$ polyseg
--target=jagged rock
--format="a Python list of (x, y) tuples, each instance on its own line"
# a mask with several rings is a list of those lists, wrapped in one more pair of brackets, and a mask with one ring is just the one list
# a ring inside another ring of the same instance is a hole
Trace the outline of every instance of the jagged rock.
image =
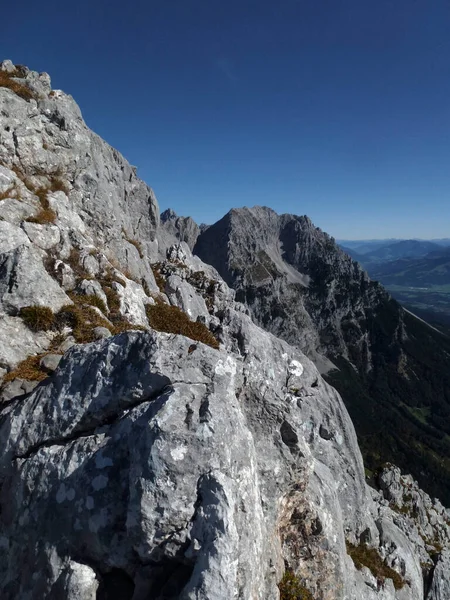
[(1, 387), (0, 392), (0, 402), (7, 402), (19, 396), (30, 393), (36, 388), (39, 382), (35, 381), (29, 381), (19, 378), (17, 378), (9, 382), (5, 385)]
[(0, 303), (6, 311), (16, 311), (25, 306), (36, 305), (50, 307), (55, 313), (64, 305), (71, 304), (71, 300), (52, 277), (48, 274), (43, 264), (43, 252), (34, 246), (30, 247), (23, 245), (0, 255)]
[(54, 225), (42, 225), (33, 223), (23, 222), (23, 228), (30, 240), (39, 247), (45, 250), (47, 250), (55, 246), (60, 240), (60, 229)]
[(120, 301), (120, 314), (131, 323), (135, 325), (148, 326), (148, 322), (146, 314), (145, 307), (147, 304), (154, 303), (154, 300), (148, 297), (141, 286), (132, 280), (128, 279), (126, 281), (126, 285), (124, 286), (117, 282), (113, 282), (113, 288), (118, 294)]
[(64, 353), (76, 344), (76, 339), (69, 335), (66, 338), (59, 346), (58, 349), (60, 352)]
[[(278, 215), (268, 207), (233, 209), (219, 221), (199, 234), (193, 253), (214, 266), (229, 285), (236, 289), (236, 299), (247, 305), (255, 322), (277, 336), (302, 349), (343, 395), (358, 432), (363, 440), (367, 466), (373, 471), (383, 462), (395, 462), (405, 471), (411, 471), (422, 487), (448, 504), (450, 500), (450, 469), (441, 467), (435, 456), (440, 456), (443, 465), (450, 449), (445, 426), (439, 426), (437, 418), (427, 418), (426, 426), (435, 433), (422, 437), (422, 429), (410, 408), (426, 410), (433, 405), (433, 414), (447, 414), (447, 400), (445, 390), (450, 388), (449, 368), (450, 340), (403, 309), (378, 282), (372, 281), (363, 269), (340, 249), (332, 238), (313, 225), (308, 216)], [(408, 441), (419, 437), (422, 441), (420, 447)], [(381, 427), (379, 415), (384, 415)]]
[(177, 306), (189, 315), (190, 319), (195, 321), (200, 316), (208, 318), (209, 314), (205, 301), (195, 290), (192, 285), (182, 279), (177, 275), (172, 275), (167, 279), (165, 291), (171, 303), (172, 304)]
[(450, 596), (450, 581), (449, 577), (450, 569), (450, 553), (448, 549), (439, 556), (436, 565), (434, 569), (432, 583), (429, 592), (427, 596), (427, 600), (447, 600)]
[[(242, 597), (277, 598), (276, 585), (282, 569), (281, 554), (295, 556), (290, 534), (294, 531), (313, 557), (302, 564), (312, 587), (325, 599), (354, 598), (355, 576), (342, 549), (344, 528), (357, 532), (371, 528), (373, 540), (377, 538), (363, 477), (361, 460), (352, 426), (337, 394), (327, 384), (299, 410), (284, 385), (312, 385), (318, 373), (310, 362), (283, 343), (257, 329), (246, 316), (236, 316), (227, 325), (230, 336), (239, 333), (248, 339), (249, 352), (246, 360), (200, 345), (190, 353), (190, 339), (165, 334), (129, 333), (83, 347), (75, 346), (65, 355), (52, 379), (21, 401), (9, 405), (0, 429), (1, 473), (10, 483), (2, 491), (2, 529), (8, 552), (0, 565), (5, 599), (30, 593), (32, 598), (52, 593), (69, 559), (96, 566), (97, 576), (113, 568), (124, 570), (150, 597), (161, 598), (165, 590), (155, 585), (162, 573), (173, 576), (170, 597), (230, 599), (240, 585)], [(323, 411), (333, 412), (345, 433), (346, 444), (320, 441), (316, 416)], [(314, 533), (300, 532), (294, 513), (316, 522)], [(339, 486), (332, 472), (349, 472), (351, 485)], [(18, 512), (18, 501), (24, 513), (20, 523), (6, 516)], [(318, 511), (324, 501), (330, 514), (325, 522)], [(67, 472), (67, 456), (79, 457)], [(415, 572), (407, 575), (414, 578), (414, 588), (422, 583)], [(57, 532), (58, 544), (52, 541), (51, 531)], [(36, 486), (31, 494), (27, 491), (32, 480)], [(290, 429), (289, 444), (283, 429)], [(23, 565), (19, 574), (15, 565)]]
[(11, 73), (15, 71), (15, 67), (11, 60), (5, 60), (1, 62), (0, 66), (0, 70), (6, 72)]
[(162, 226), (158, 234), (158, 239), (161, 251), (163, 252), (172, 245), (177, 242), (185, 242), (192, 251), (200, 232), (200, 228), (191, 217), (179, 217), (172, 209), (167, 209), (160, 216)]
[(102, 288), (100, 282), (93, 280), (87, 280), (83, 279), (77, 286), (77, 291), (82, 294), (87, 295), (91, 295), (95, 296), (101, 300), (102, 300), (106, 307), (107, 305), (107, 298), (105, 293)]
[(0, 221), (0, 255), (10, 252), (22, 246), (30, 246), (30, 241), (25, 233), (18, 227), (6, 221)]

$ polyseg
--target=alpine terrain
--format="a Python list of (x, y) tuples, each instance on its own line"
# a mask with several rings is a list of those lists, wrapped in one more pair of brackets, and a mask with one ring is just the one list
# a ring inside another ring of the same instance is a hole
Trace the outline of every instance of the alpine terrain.
[[(87, 127), (73, 98), (52, 88), (49, 75), (4, 61), (0, 69), (0, 582), (2, 599), (135, 600), (299, 600), (447, 600), (450, 596), (450, 512), (426, 491), (448, 500), (447, 433), (437, 418), (447, 410), (448, 339), (405, 311), (306, 217), (280, 216), (265, 208), (234, 210), (215, 226), (202, 227), (167, 210), (161, 220), (155, 195), (123, 157)], [(369, 488), (353, 424), (338, 390), (342, 393), (357, 426), (366, 456), (379, 467)], [(403, 469), (379, 462), (391, 454)]]

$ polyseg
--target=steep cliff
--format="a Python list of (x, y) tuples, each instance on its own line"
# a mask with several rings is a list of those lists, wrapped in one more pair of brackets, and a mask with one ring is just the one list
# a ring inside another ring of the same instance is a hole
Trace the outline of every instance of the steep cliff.
[(376, 281), (371, 281), (366, 272), (337, 246), (332, 238), (314, 226), (308, 218), (291, 215), (278, 215), (269, 208), (255, 207), (232, 210), (198, 237), (194, 250), (203, 260), (210, 262), (236, 291), (237, 299), (249, 307), (254, 320), (267, 330), (301, 349), (324, 371), (328, 370), (331, 362), (337, 369), (328, 371), (327, 378), (340, 391), (353, 419), (368, 467), (375, 469), (388, 460), (394, 462), (415, 476), (426, 490), (450, 504), (450, 440), (449, 435), (450, 397), (450, 339), (407, 312)]
[(88, 130), (73, 99), (50, 88), (50, 77), (4, 62), (0, 82), (0, 378), (2, 403), (0, 407), (0, 582), (3, 599), (136, 599), (273, 600), (299, 597), (326, 600), (394, 599), (443, 600), (449, 594), (449, 513), (392, 466), (379, 475), (380, 492), (368, 487), (353, 425), (341, 398), (302, 351), (257, 326), (215, 269), (191, 254), (187, 243), (171, 244), (173, 232), (160, 225), (156, 198), (121, 155)]

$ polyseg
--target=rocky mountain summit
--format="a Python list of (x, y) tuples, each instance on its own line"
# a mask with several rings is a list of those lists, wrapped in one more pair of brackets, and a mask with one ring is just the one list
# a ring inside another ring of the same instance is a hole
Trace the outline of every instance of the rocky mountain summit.
[[(51, 88), (50, 77), (4, 61), (0, 71), (0, 439), (0, 582), (3, 599), (131, 600), (162, 599), (244, 600), (313, 599), (322, 600), (444, 600), (450, 597), (450, 513), (424, 493), (412, 479), (390, 465), (378, 474), (378, 490), (368, 487), (353, 425), (338, 392), (323, 379), (316, 366), (299, 348), (254, 324), (248, 310), (217, 272), (190, 251), (197, 228), (168, 214), (161, 223), (155, 196), (124, 158), (88, 129), (73, 98)], [(309, 285), (308, 275), (290, 272), (295, 284)], [(321, 335), (310, 333), (310, 348)], [(187, 236), (183, 242), (175, 241), (180, 230)]]
[(253, 207), (232, 210), (219, 221), (200, 234), (193, 252), (214, 266), (236, 293), (236, 299), (248, 305), (252, 318), (263, 328), (305, 352), (342, 395), (356, 428), (367, 466), (374, 471), (385, 461), (394, 462), (413, 475), (427, 491), (450, 505), (450, 376), (450, 339), (403, 309), (378, 282), (372, 281), (360, 265), (343, 252), (331, 237), (312, 224), (307, 216), (279, 215), (269, 208)]

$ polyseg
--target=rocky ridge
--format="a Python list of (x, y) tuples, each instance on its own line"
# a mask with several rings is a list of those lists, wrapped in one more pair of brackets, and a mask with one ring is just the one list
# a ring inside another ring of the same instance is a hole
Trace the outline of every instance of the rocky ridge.
[(448, 512), (392, 466), (380, 474), (380, 492), (368, 487), (353, 425), (341, 399), (302, 351), (258, 327), (215, 269), (193, 256), (187, 243), (176, 243), (160, 224), (157, 200), (126, 160), (87, 128), (73, 99), (50, 88), (50, 77), (4, 62), (1, 67), (0, 108), (0, 356), (3, 402), (0, 415), (0, 580), (4, 599), (134, 599), (155, 598), (275, 600), (288, 597), (289, 585), (320, 600), (411, 599), (443, 600), (450, 596)]
[(441, 498), (446, 503), (450, 503), (450, 444), (448, 420), (450, 416), (450, 339), (403, 309), (378, 282), (371, 280), (361, 266), (340, 249), (332, 238), (313, 225), (308, 216), (279, 215), (268, 207), (234, 209), (198, 236), (193, 252), (212, 265), (236, 292), (236, 299), (248, 306), (252, 317), (263, 328), (305, 352), (342, 395), (355, 425), (367, 466), (374, 471), (386, 461), (395, 462), (404, 470), (411, 471), (426, 491)]

